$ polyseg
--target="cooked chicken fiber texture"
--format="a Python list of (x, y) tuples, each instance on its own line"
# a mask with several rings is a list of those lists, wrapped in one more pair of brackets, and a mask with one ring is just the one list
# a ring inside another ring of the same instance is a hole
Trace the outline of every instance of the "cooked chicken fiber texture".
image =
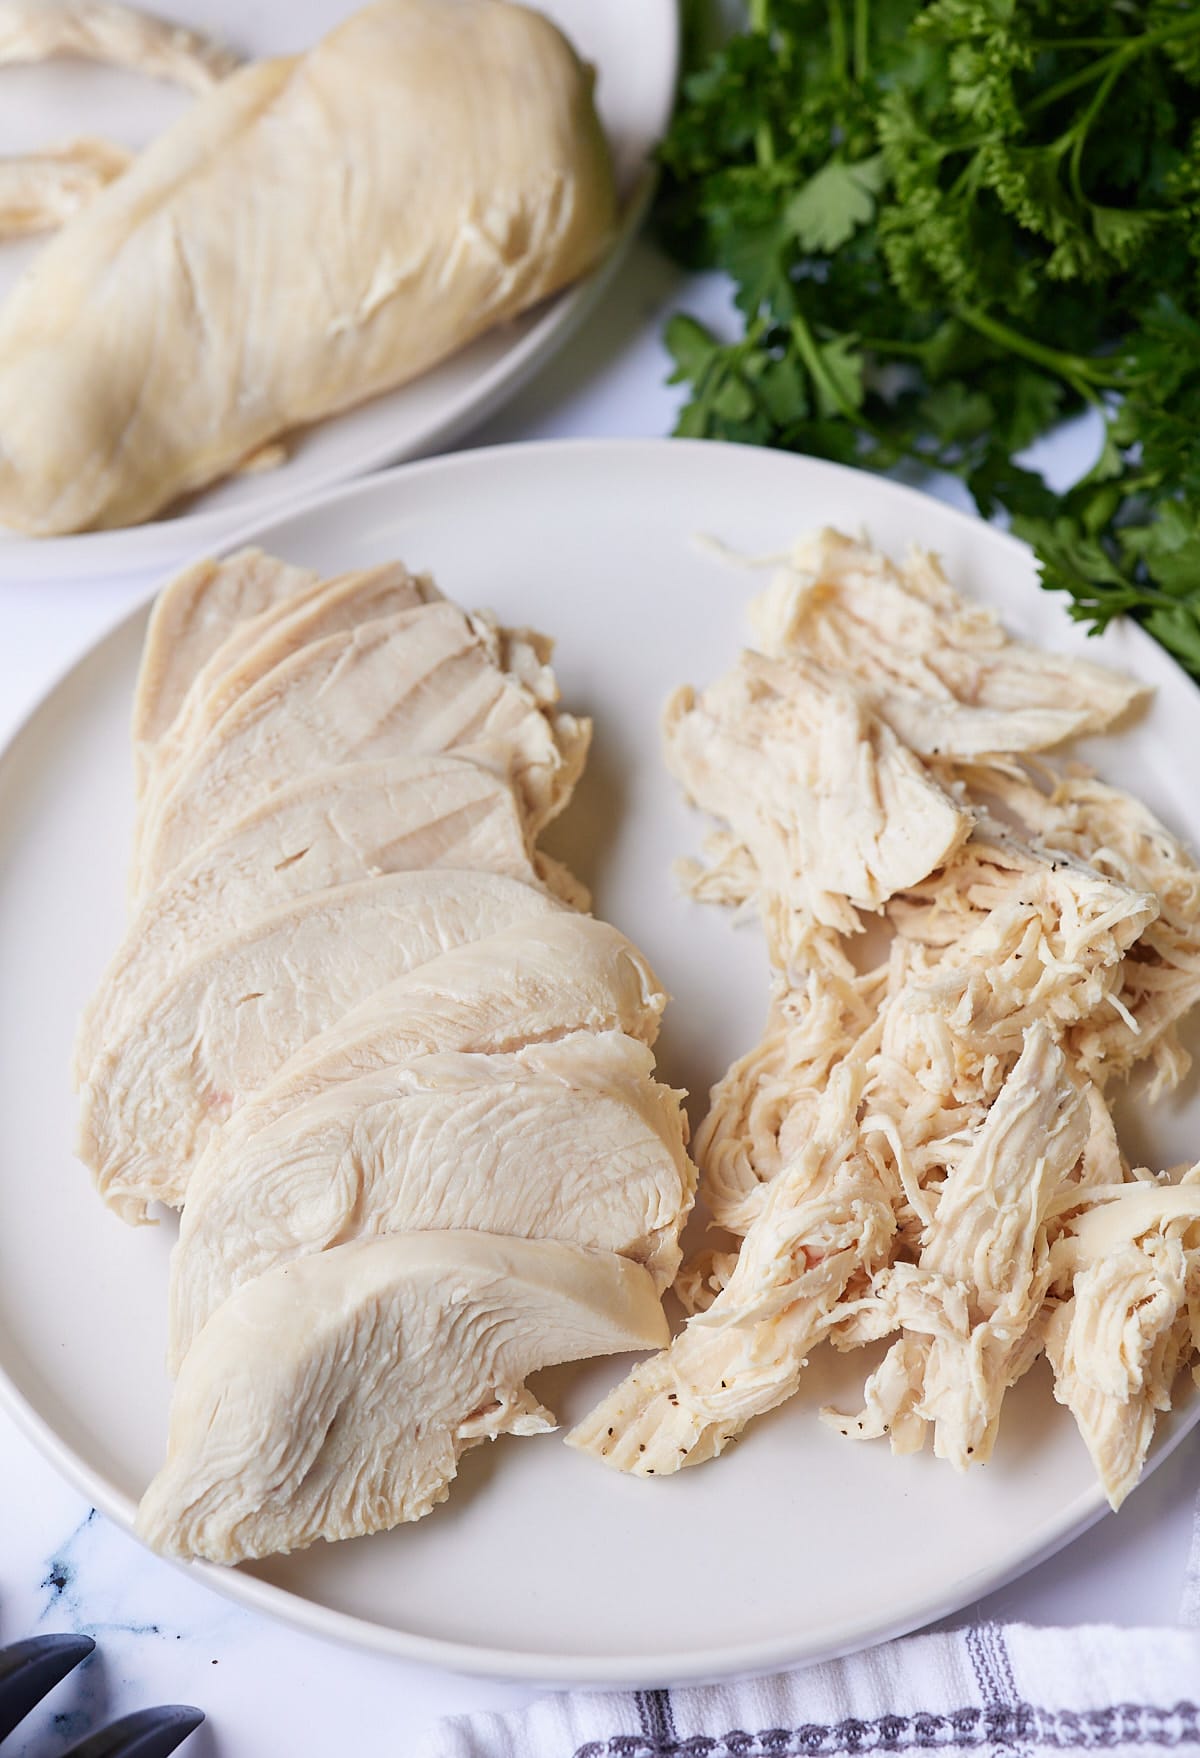
[(0, 311), (0, 521), (33, 536), (135, 524), (226, 474), (273, 439), (413, 379), (489, 328), (571, 283), (594, 265), (613, 235), (616, 207), (610, 155), (592, 101), (591, 76), (545, 16), (503, 0), (380, 0), (349, 17), (307, 54), (248, 64), (208, 90), (48, 244)]

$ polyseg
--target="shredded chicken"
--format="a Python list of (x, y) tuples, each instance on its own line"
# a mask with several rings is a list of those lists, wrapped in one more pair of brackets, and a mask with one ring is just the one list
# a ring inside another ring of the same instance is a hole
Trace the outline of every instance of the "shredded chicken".
[(965, 599), (949, 584), (935, 555), (913, 548), (902, 569), (865, 544), (826, 528), (796, 546), (789, 563), (750, 610), (759, 646), (770, 655), (801, 653), (864, 686), (876, 710), (912, 751), (924, 756), (1040, 751), (1082, 734), (1106, 730), (1148, 696), (1144, 687), (1102, 666), (1045, 651), (1010, 639), (992, 610)]
[(891, 1204), (860, 1144), (856, 1120), (863, 1071), (844, 1063), (830, 1082), (806, 1145), (771, 1184), (760, 1215), (750, 1229), (728, 1282), (707, 1311), (693, 1316), (668, 1349), (640, 1364), (567, 1438), (570, 1444), (636, 1475), (664, 1475), (717, 1456), (753, 1417), (774, 1408), (793, 1394), (811, 1349), (827, 1331), (838, 1302), (856, 1277), (868, 1276), (886, 1262), (894, 1225)]
[[(801, 956), (814, 923), (849, 934), (859, 930), (858, 910), (874, 910), (942, 864), (964, 840), (972, 822), (874, 714), (856, 686), (797, 656), (777, 661), (746, 652), (732, 671), (698, 697), (689, 687), (677, 692), (666, 706), (664, 729), (667, 763), (693, 801), (725, 822), (750, 859), (740, 869), (753, 886), (774, 962), (785, 970)], [(730, 865), (731, 847), (719, 846), (727, 879), (726, 901), (742, 901)]]
[(1176, 1087), (1188, 1070), (1191, 1058), (1178, 1039), (1177, 1024), (1200, 999), (1200, 871), (1184, 847), (1139, 800), (1085, 772), (1037, 775), (1010, 762), (958, 770), (975, 794), (993, 796), (1047, 847), (1068, 852), (1102, 872), (1156, 898), (1157, 914), (1129, 949), (1109, 1008), (1082, 1022), (1072, 1041), (1072, 1051), (1091, 1078), (1103, 1083), (1127, 1075), (1136, 1064), (1148, 1058), (1152, 1071), (1151, 1100)]
[(107, 0), (0, 0), (0, 65), (34, 62), (66, 54), (125, 67), (202, 93), (237, 69), (240, 57), (202, 33), (126, 5)]
[(1154, 899), (1071, 859), (1037, 851), (984, 815), (970, 839), (941, 870), (886, 906), (896, 935), (886, 964), (857, 977), (829, 934), (800, 982), (778, 991), (762, 1041), (719, 1082), (696, 1143), (709, 1211), (720, 1226), (742, 1234), (760, 1206), (763, 1186), (803, 1138), (831, 1069), (849, 1054), (872, 1058), (863, 1126), (893, 1165), (897, 1199), (920, 1219), (929, 1212), (918, 1193), (930, 1178), (942, 1178), (984, 1116), (1021, 1051), (1027, 1026), (1044, 1018), (1063, 1031), (1099, 1008), (1117, 987), (1123, 956), (1154, 914)]
[(125, 148), (108, 141), (88, 137), (22, 156), (0, 158), (0, 240), (56, 228), (125, 170), (134, 156)]
[(704, 1168), (706, 1205), (715, 1223), (733, 1232), (744, 1235), (760, 1210), (767, 1186), (796, 1148), (808, 1139), (833, 1069), (846, 1059), (875, 1018), (883, 972), (860, 977), (831, 954), (813, 961), (801, 980), (791, 987), (779, 985), (772, 1000), (763, 1037), (753, 1049), (735, 1063), (711, 1093), (709, 1110), (695, 1140), (696, 1158)]
[(1195, 1167), (1176, 1184), (1137, 1181), (1093, 1193), (1109, 1199), (1085, 1210), (1055, 1249), (1056, 1269), (1070, 1296), (1052, 1313), (1047, 1326), (1046, 1351), (1055, 1372), (1055, 1397), (1071, 1409), (1111, 1504), (1117, 1508), (1137, 1481), (1159, 1412), (1170, 1408), (1173, 1385), (1182, 1364), (1200, 1349), (1200, 1167)]
[[(667, 761), (691, 799), (723, 823), (683, 874), (690, 894), (760, 916), (776, 970), (764, 1035), (716, 1085), (695, 1142), (703, 1206), (722, 1233), (684, 1265), (675, 1287), (692, 1317), (670, 1348), (642, 1364), (568, 1438), (621, 1470), (656, 1476), (715, 1457), (750, 1420), (795, 1393), (810, 1351), (824, 1341), (843, 1351), (891, 1338), (857, 1415), (823, 1414), (845, 1434), (916, 1452), (932, 1428), (934, 1453), (961, 1469), (990, 1457), (1006, 1392), (1045, 1350), (1114, 1506), (1134, 1483), (1178, 1372), (1200, 1347), (1200, 1168), (1181, 1176), (1130, 1171), (1108, 1105), (1113, 1081), (1147, 1062), (1151, 1100), (1177, 1083), (1189, 1064), (1176, 1028), (1200, 996), (1200, 868), (1143, 804), (1074, 766), (1061, 770), (1031, 756), (1074, 735), (1109, 729), (1145, 697), (1141, 687), (1102, 668), (1013, 642), (991, 612), (958, 596), (933, 557), (914, 552), (903, 567), (829, 530), (804, 544), (751, 610), (757, 646), (703, 696), (680, 690), (666, 710)], [(867, 910), (891, 939), (871, 969), (861, 950)]]
[(934, 1428), (934, 1453), (961, 1468), (990, 1456), (1004, 1394), (1036, 1358), (1041, 1341), (1034, 1327), (1050, 1284), (1051, 1266), (1047, 1228), (1061, 1184), (1078, 1164), (1089, 1134), (1088, 1106), (1047, 1026), (1040, 1021), (1027, 1028), (1022, 1053), (962, 1159), (940, 1191), (917, 1265), (897, 1264), (879, 1278), (874, 1297), (895, 1328), (905, 1330), (900, 1356), (867, 1379), (865, 1409), (856, 1419), (830, 1417), (844, 1433), (869, 1438), (889, 1433), (897, 1453), (919, 1449), (926, 1425)]

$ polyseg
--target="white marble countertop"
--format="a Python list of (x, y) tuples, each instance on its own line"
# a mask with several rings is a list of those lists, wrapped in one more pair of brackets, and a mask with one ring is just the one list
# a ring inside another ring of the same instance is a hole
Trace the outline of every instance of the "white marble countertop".
[[(259, 1758), (284, 1751), (294, 1758), (353, 1753), (358, 1758), (407, 1755), (432, 1717), (474, 1709), (517, 1707), (535, 1695), (532, 1688), (470, 1680), (328, 1644), (237, 1608), (158, 1559), (93, 1511), (42, 1459), (7, 1417), (0, 1414), (0, 1643), (40, 1631), (85, 1631), (97, 1637), (98, 1654), (60, 1687), (4, 1749), (13, 1758), (50, 1758), (102, 1719), (153, 1702), (192, 1702), (207, 1710), (208, 1720), (183, 1749), (195, 1758)], [(669, 366), (658, 339), (662, 315), (681, 298), (676, 276), (648, 245), (636, 246), (592, 323), (506, 410), (471, 437), (474, 445), (573, 435), (656, 436), (670, 432), (678, 396), (663, 383)], [(1132, 1497), (1119, 1519), (1107, 1518), (1049, 1562), (960, 1616), (1043, 1623), (1169, 1624), (1177, 1620), (1191, 1540), (1200, 1455), (1199, 1430)], [(61, 670), (153, 582), (147, 577), (30, 586), (3, 576), (0, 550), (0, 742)], [(687, 290), (690, 306), (715, 308), (720, 294), (705, 286)], [(1074, 461), (1070, 441), (1060, 441), (1051, 460), (1065, 475)]]

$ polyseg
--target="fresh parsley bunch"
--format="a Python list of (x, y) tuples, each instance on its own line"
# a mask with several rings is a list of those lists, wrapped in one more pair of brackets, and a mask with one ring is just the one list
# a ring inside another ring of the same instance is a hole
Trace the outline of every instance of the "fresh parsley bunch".
[[(691, 388), (677, 432), (800, 450), (881, 470), (906, 463), (960, 475), (985, 515), (1002, 511), (1037, 550), (1045, 586), (1070, 594), (1072, 614), (1098, 629), (1129, 613), (1200, 678), (1200, 5), (1149, 0), (750, 0), (748, 26), (694, 67), (664, 147), (660, 216), (670, 248), (690, 266), (718, 266), (732, 275), (744, 330), (730, 345), (682, 314), (666, 330), (678, 380)], [(1063, 418), (1091, 404), (1103, 413), (1106, 440), (1095, 468), (1063, 497), (1015, 458)]]

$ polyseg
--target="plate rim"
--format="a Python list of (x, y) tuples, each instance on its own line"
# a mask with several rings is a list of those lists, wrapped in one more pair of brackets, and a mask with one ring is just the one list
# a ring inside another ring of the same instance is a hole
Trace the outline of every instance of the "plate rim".
[[(914, 1632), (1005, 1586), (1079, 1538), (1110, 1511), (1098, 1481), (1093, 1480), (999, 1570), (983, 1568), (965, 1576), (949, 1591), (936, 1591), (913, 1603), (901, 1619), (874, 1621), (866, 1612), (827, 1627), (817, 1641), (792, 1634), (665, 1655), (607, 1653), (596, 1657), (508, 1648), (422, 1635), (341, 1611), (249, 1574), (208, 1563), (164, 1559), (227, 1599), (337, 1643), (473, 1676), (536, 1683), (558, 1688), (639, 1688), (709, 1681), (825, 1661)], [(225, 556), (251, 543), (268, 545), (284, 527), (364, 497), (384, 499), (428, 477), (487, 468), (518, 455), (535, 465), (552, 454), (580, 455), (713, 453), (771, 460), (812, 478), (871, 485), (869, 491), (919, 514), (933, 497), (927, 491), (828, 460), (704, 440), (606, 437), (549, 439), (484, 447), (405, 462), (369, 476), (344, 481), (265, 520), (248, 521), (209, 551), (197, 551), (153, 581), (100, 628), (86, 647), (53, 671), (39, 695), (0, 744), (0, 766), (6, 766), (44, 709), (106, 642), (139, 618), (168, 579), (202, 555)], [(19, 1388), (0, 1357), (0, 1406), (61, 1476), (137, 1543), (134, 1501), (69, 1445)], [(1186, 1380), (1180, 1397), (1157, 1431), (1138, 1488), (1200, 1424), (1200, 1390)], [(1134, 656), (1141, 676), (1196, 688), (1181, 666), (1137, 625), (1125, 622), (1117, 631), (1117, 642)], [(939, 500), (937, 509), (972, 540), (1001, 546), (1028, 570), (1028, 546), (977, 516)]]

